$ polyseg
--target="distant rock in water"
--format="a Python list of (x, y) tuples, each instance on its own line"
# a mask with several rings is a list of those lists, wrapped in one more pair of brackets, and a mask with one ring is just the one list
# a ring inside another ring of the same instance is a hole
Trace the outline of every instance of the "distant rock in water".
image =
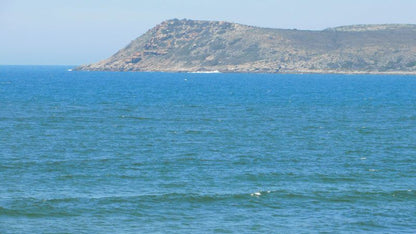
[(123, 71), (152, 71), (175, 72), (246, 72), (269, 73), (400, 73), (416, 74), (416, 25), (360, 25), (336, 27), (319, 31), (276, 29), (254, 27), (233, 23), (213, 21), (179, 20), (175, 19), (163, 22), (136, 39), (108, 59), (93, 64), (80, 66), (76, 70)]

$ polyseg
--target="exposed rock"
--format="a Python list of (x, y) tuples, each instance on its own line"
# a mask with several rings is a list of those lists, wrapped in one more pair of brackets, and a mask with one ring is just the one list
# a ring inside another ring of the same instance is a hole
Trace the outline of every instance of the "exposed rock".
[(180, 20), (175, 19), (163, 22), (136, 39), (126, 47), (107, 59), (94, 64), (79, 66), (77, 70), (124, 71), (148, 71), (181, 72), (215, 71), (226, 72), (297, 73), (310, 72), (315, 73), (403, 73), (416, 74), (416, 25), (357, 25), (332, 28), (321, 31), (295, 30), (261, 28), (226, 22), (210, 21)]

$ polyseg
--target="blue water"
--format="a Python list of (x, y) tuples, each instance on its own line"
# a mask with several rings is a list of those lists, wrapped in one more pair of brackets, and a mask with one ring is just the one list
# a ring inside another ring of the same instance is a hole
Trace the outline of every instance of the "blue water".
[(0, 66), (0, 233), (84, 233), (122, 232), (133, 233), (166, 232), (170, 233), (229, 232), (243, 233), (264, 232), (292, 233), (307, 232), (416, 232), (416, 76), (354, 75), (196, 74), (92, 72), (67, 72), (68, 67)]

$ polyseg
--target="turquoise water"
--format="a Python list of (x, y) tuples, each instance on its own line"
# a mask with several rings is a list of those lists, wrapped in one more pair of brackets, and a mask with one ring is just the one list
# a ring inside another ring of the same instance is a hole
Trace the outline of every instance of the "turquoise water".
[(416, 76), (212, 74), (130, 73), (104, 72), (68, 72), (66, 67), (1, 66), (0, 72), (0, 233), (86, 232), (95, 233), (109, 232), (130, 233), (167, 232), (171, 233), (228, 232), (246, 233), (261, 232), (297, 233), (302, 232), (416, 232)]

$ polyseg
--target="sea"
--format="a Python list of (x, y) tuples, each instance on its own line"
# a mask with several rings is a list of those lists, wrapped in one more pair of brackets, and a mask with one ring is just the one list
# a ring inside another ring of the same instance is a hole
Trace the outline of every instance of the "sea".
[(0, 233), (322, 233), (416, 233), (416, 76), (394, 75), (276, 74), (212, 74), (125, 72), (99, 72), (71, 71), (72, 66), (0, 66)]

